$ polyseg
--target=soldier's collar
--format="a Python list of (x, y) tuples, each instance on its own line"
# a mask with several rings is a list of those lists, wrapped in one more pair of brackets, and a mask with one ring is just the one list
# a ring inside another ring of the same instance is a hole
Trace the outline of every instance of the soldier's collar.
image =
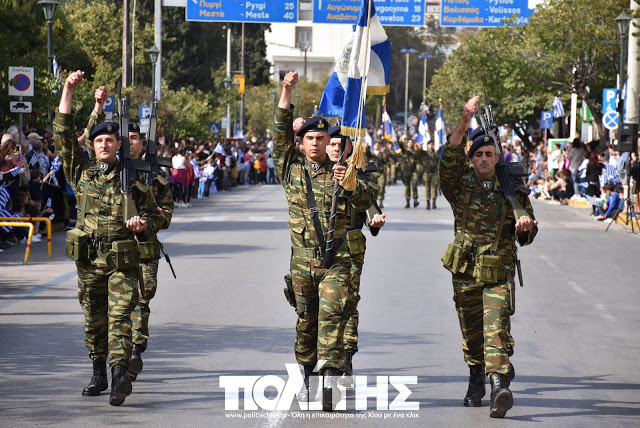
[(320, 162), (315, 162), (308, 160), (310, 159), (305, 159), (306, 167), (308, 170), (314, 174), (317, 173), (324, 168), (326, 170), (325, 166), (330, 162), (329, 156), (326, 156), (325, 160)]
[(483, 179), (476, 175), (476, 179), (479, 186), (483, 188), (485, 191), (489, 191), (495, 188), (496, 188), (496, 175), (495, 175), (490, 179)]
[(118, 165), (118, 161), (116, 160), (115, 162), (109, 163), (97, 162), (97, 167), (101, 174), (104, 175), (109, 175), (116, 169), (116, 165)]

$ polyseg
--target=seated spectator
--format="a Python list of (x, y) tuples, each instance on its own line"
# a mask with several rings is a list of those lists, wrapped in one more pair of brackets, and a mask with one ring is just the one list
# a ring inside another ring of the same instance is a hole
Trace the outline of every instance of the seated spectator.
[(566, 205), (567, 203), (566, 199), (571, 197), (573, 194), (573, 190), (568, 184), (562, 171), (556, 171), (555, 181), (549, 185), (549, 193), (551, 197), (561, 203)]
[[(600, 197), (601, 193), (600, 188), (599, 178), (602, 171), (604, 169), (604, 165), (600, 162), (599, 157), (597, 152), (593, 151), (590, 153), (589, 162), (586, 168), (585, 179), (587, 185), (586, 194), (589, 196)], [(594, 208), (594, 213), (597, 213), (595, 207)]]
[(608, 183), (603, 186), (603, 189), (606, 193), (605, 201), (600, 211), (600, 215), (595, 218), (599, 221), (603, 221), (606, 219), (611, 219), (615, 217), (622, 205), (622, 201), (620, 197), (619, 193), (613, 184)]

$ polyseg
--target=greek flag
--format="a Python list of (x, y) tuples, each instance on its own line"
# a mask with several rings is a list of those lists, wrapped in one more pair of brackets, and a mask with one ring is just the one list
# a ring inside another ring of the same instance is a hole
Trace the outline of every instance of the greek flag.
[[(21, 216), (13, 212), (7, 208), (3, 205), (0, 205), (0, 217), (19, 217)], [(3, 226), (2, 229), (5, 233), (9, 233), (11, 231), (11, 227)]]
[(217, 153), (222, 155), (226, 155), (226, 153), (224, 149), (220, 143), (218, 143), (215, 148), (214, 151), (214, 153)]
[(5, 183), (3, 183), (0, 187), (0, 207), (5, 207), (8, 202), (10, 198), (10, 194), (8, 189)]
[(386, 109), (386, 100), (383, 100), (382, 109), (382, 138), (393, 143), (395, 150), (400, 150), (396, 142), (397, 138), (389, 115)]
[(608, 163), (603, 162), (604, 170), (599, 177), (600, 184), (601, 188), (604, 184), (609, 183), (615, 184), (621, 182), (621, 179), (616, 168), (612, 165)]
[(32, 156), (29, 162), (30, 167), (34, 167), (37, 162), (38, 164), (38, 157), (34, 151), (32, 154)]
[(431, 135), (430, 137), (426, 116), (425, 112), (423, 109), (419, 123), (418, 132), (417, 143), (425, 147), (427, 143), (431, 140)]
[(20, 172), (21, 168), (17, 166), (8, 171), (13, 177), (17, 176)]
[(52, 199), (50, 196), (47, 200), (45, 207), (46, 208), (51, 208), (52, 206)]
[(440, 106), (437, 116), (435, 126), (435, 150), (441, 155), (440, 147), (444, 147), (445, 139), (445, 123), (441, 107)]
[(561, 97), (558, 96), (554, 97), (554, 98), (552, 106), (553, 106), (553, 114), (554, 118), (558, 118), (566, 116), (565, 115), (564, 107), (563, 106)]
[(592, 205), (598, 207), (600, 206), (600, 201), (594, 197), (586, 194), (583, 194), (585, 195), (581, 195)]
[(374, 5), (372, 0), (362, 0), (360, 11), (351, 39), (345, 46), (323, 93), (318, 112), (322, 117), (342, 117), (342, 134), (352, 136), (362, 133), (365, 123), (364, 107), (366, 94), (373, 95), (383, 95), (389, 92), (389, 88), (391, 64), (391, 45), (381, 24), (376, 14)]
[(52, 61), (53, 71), (54, 76), (56, 76), (56, 82), (61, 82), (61, 75), (59, 67), (57, 62), (57, 58), (55, 54), (54, 53)]
[(60, 159), (59, 156), (56, 156), (56, 157), (51, 163), (50, 171), (55, 172), (53, 173), (58, 172), (62, 164)]
[(475, 114), (474, 114), (470, 123), (469, 134), (470, 135), (472, 134), (473, 130), (475, 130), (479, 125), (477, 120)]

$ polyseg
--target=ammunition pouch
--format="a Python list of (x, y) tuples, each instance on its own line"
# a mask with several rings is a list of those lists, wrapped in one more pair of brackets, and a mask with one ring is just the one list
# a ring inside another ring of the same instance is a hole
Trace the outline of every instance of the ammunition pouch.
[(147, 241), (140, 241), (136, 239), (140, 257), (140, 262), (146, 262), (154, 260), (158, 260), (160, 257), (160, 245), (158, 241), (154, 239)]
[(364, 254), (366, 249), (366, 239), (364, 235), (360, 229), (356, 229), (354, 230), (348, 231), (346, 235), (348, 248), (349, 248), (349, 253), (353, 255), (357, 255)]
[(121, 240), (112, 242), (111, 254), (116, 270), (125, 270), (134, 268), (139, 265), (140, 254), (137, 248), (135, 240)]
[(309, 315), (317, 314), (319, 309), (319, 300), (318, 296), (306, 296), (295, 294), (296, 306), (296, 312), (300, 318), (308, 318)]
[(464, 273), (468, 269), (469, 265), (469, 251), (465, 248), (455, 243), (449, 244), (447, 249), (441, 260), (443, 262), (443, 266), (453, 274)]
[(295, 293), (293, 289), (292, 278), (291, 274), (285, 274), (284, 279), (286, 286), (284, 289), (284, 293), (286, 298), (289, 303), (293, 308), (297, 308), (296, 298), (295, 297)]
[(483, 255), (476, 257), (475, 264), (473, 271), (473, 277), (482, 282), (488, 284), (494, 284), (505, 279), (506, 277), (506, 267), (503, 265), (501, 257), (496, 255)]
[(88, 240), (89, 235), (81, 229), (72, 229), (67, 232), (66, 237), (65, 253), (70, 258), (76, 261), (82, 261), (88, 259), (89, 255)]

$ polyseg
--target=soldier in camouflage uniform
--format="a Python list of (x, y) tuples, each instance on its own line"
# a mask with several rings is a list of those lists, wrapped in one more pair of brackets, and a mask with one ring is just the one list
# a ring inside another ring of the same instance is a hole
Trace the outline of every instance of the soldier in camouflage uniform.
[(372, 162), (376, 165), (377, 171), (370, 174), (372, 180), (379, 186), (379, 190), (377, 192), (377, 197), (379, 208), (385, 208), (383, 203), (385, 194), (385, 187), (387, 179), (385, 171), (385, 147), (378, 142), (376, 142), (372, 151), (367, 148), (366, 155), (366, 159), (368, 162)]
[[(414, 149), (414, 141), (410, 139), (405, 142), (400, 142), (400, 168), (403, 182), (405, 186), (405, 195), (406, 203), (405, 208), (410, 208), (411, 191), (412, 187), (412, 181), (416, 166), (415, 163), (415, 159), (416, 153)], [(419, 206), (417, 190), (417, 185), (413, 192), (414, 206), (415, 207)]]
[(120, 405), (131, 392), (131, 383), (126, 374), (132, 348), (131, 331), (131, 313), (137, 304), (139, 280), (137, 261), (138, 253), (134, 243), (134, 237), (144, 242), (154, 234), (163, 222), (150, 190), (144, 186), (136, 183), (133, 190), (133, 197), (140, 215), (124, 221), (124, 197), (120, 189), (120, 169), (116, 154), (120, 146), (117, 123), (108, 122), (95, 127), (91, 134), (96, 154), (96, 162), (85, 162), (73, 131), (72, 98), (75, 89), (82, 81), (84, 73), (77, 70), (67, 78), (54, 124), (54, 136), (66, 178), (77, 196), (79, 216), (76, 228), (67, 234), (67, 254), (75, 259), (78, 272), (78, 295), (85, 317), (85, 341), (93, 366), (93, 375), (89, 384), (83, 391), (83, 395), (94, 396), (107, 389), (106, 359), (109, 354), (112, 373), (112, 387), (109, 401), (111, 405)]
[(493, 139), (486, 135), (477, 135), (468, 153), (475, 172), (468, 173), (468, 160), (464, 150), (469, 124), (477, 109), (478, 97), (473, 97), (465, 106), (462, 118), (445, 145), (439, 165), (439, 175), (442, 192), (451, 205), (455, 219), (455, 243), (451, 244), (442, 260), (445, 267), (452, 272), (454, 300), (462, 333), (464, 358), (470, 368), (469, 387), (464, 402), (465, 406), (479, 406), (485, 393), (485, 375), (489, 375), (491, 386), (490, 417), (503, 417), (513, 404), (513, 397), (508, 387), (515, 374), (509, 358), (513, 353), (513, 339), (510, 333), (510, 317), (515, 309), (511, 306), (517, 252), (515, 241), (523, 246), (531, 243), (537, 232), (537, 223), (534, 219), (531, 205), (527, 197), (518, 195), (520, 202), (529, 215), (516, 219), (510, 205), (504, 197), (495, 173), (498, 160)]
[(431, 208), (436, 209), (436, 203), (438, 183), (438, 168), (439, 158), (440, 158), (435, 150), (433, 141), (429, 141), (427, 144), (427, 148), (423, 157), (424, 178), (426, 202), (426, 210), (430, 210)]
[(391, 142), (387, 142), (386, 145), (385, 158), (385, 162), (387, 169), (388, 185), (396, 184), (397, 170), (397, 153), (395, 148)]
[[(424, 171), (424, 167), (426, 152), (422, 148), (421, 144), (414, 143), (414, 150), (415, 154), (414, 161), (414, 170), (411, 177), (411, 184), (412, 192), (415, 198), (417, 198), (418, 192), (418, 188), (419, 182), (423, 179)], [(414, 202), (414, 207), (417, 206)]]
[[(355, 243), (348, 246), (351, 258), (351, 281), (356, 289), (360, 290), (360, 280), (362, 272), (366, 247), (366, 239), (361, 230), (366, 223), (373, 237), (378, 235), (380, 228), (384, 226), (386, 219), (386, 214), (381, 214), (375, 205), (366, 210), (371, 214), (371, 220), (366, 212), (359, 212), (349, 203), (347, 215), (347, 229), (348, 243)], [(358, 350), (358, 331), (359, 315), (357, 309), (347, 323), (344, 334), (345, 360), (345, 369), (344, 374), (346, 383), (351, 383), (352, 379), (348, 379), (353, 373), (352, 358)], [(337, 162), (339, 157), (339, 151), (341, 140), (341, 126), (331, 127), (329, 132), (331, 140), (327, 146), (327, 154), (332, 162)], [(359, 177), (364, 183), (368, 182), (366, 174), (359, 172)], [(351, 150), (351, 141), (345, 150), (347, 155)], [(375, 195), (375, 190), (371, 190)]]
[[(304, 366), (306, 386), (316, 367), (324, 377), (323, 394), (323, 410), (332, 411), (338, 397), (337, 379), (343, 373), (345, 364), (343, 337), (346, 323), (355, 310), (359, 295), (350, 280), (351, 261), (346, 240), (346, 216), (347, 204), (351, 203), (360, 211), (367, 209), (372, 203), (371, 195), (364, 185), (358, 182), (354, 191), (339, 191), (335, 223), (334, 240), (335, 256), (332, 264), (326, 268), (322, 264), (324, 235), (328, 228), (335, 179), (342, 180), (347, 167), (335, 165), (326, 155), (326, 145), (328, 141), (328, 123), (323, 119), (311, 117), (297, 133), (302, 137), (306, 158), (301, 158), (296, 151), (292, 123), (291, 91), (298, 78), (297, 73), (291, 72), (284, 77), (283, 89), (274, 120), (274, 134), (273, 157), (277, 175), (285, 190), (289, 208), (292, 253), (290, 267), (295, 295), (298, 306), (297, 313), (295, 353), (297, 361)], [(316, 231), (317, 221), (322, 230)], [(311, 210), (310, 202), (318, 208)]]
[[(141, 254), (140, 265), (142, 269), (143, 281), (145, 289), (144, 296), (140, 296), (138, 303), (132, 314), (133, 332), (133, 347), (132, 356), (129, 363), (127, 376), (134, 382), (143, 367), (141, 354), (146, 350), (149, 336), (149, 330), (148, 325), (150, 313), (149, 303), (156, 293), (158, 280), (157, 276), (161, 246), (156, 233), (149, 240), (140, 244)], [(160, 229), (167, 229), (170, 224), (174, 207), (170, 186), (164, 170), (160, 169), (158, 174), (154, 179), (151, 187), (158, 209), (164, 221)], [(85, 133), (89, 136), (95, 125), (103, 122), (105, 117), (103, 110), (104, 104), (109, 95), (106, 87), (102, 86), (95, 91), (96, 106), (91, 114), (89, 123)], [(129, 129), (130, 155), (132, 159), (145, 158), (145, 153), (138, 123), (129, 122)], [(137, 171), (137, 181), (148, 186), (149, 173)], [(87, 146), (88, 153), (90, 159), (95, 159), (95, 154), (91, 141)]]

